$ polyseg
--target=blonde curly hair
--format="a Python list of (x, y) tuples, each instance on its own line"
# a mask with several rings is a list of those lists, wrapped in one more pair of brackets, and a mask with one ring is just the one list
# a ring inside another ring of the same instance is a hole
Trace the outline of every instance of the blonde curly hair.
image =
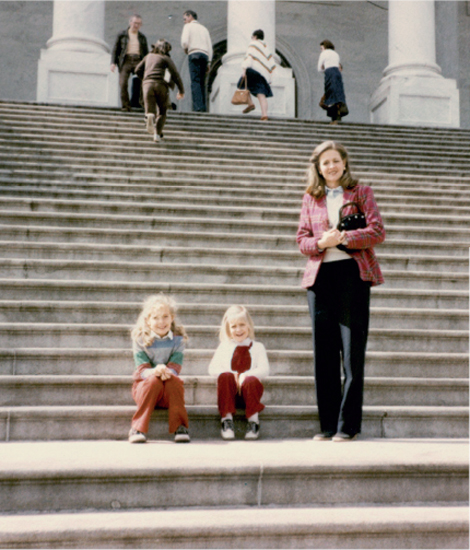
[(143, 302), (143, 307), (135, 325), (131, 331), (131, 336), (132, 340), (140, 342), (146, 347), (150, 346), (154, 342), (155, 337), (147, 323), (148, 319), (153, 312), (163, 307), (167, 307), (173, 319), (171, 325), (172, 332), (176, 335), (183, 336), (183, 340), (186, 342), (188, 338), (185, 328), (176, 321), (177, 311), (177, 306), (175, 301), (172, 297), (168, 296), (163, 293), (160, 293), (149, 297)]

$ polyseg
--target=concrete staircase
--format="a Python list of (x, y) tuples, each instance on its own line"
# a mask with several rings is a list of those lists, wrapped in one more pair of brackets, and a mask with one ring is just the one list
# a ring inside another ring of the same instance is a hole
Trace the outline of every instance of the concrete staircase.
[[(0, 102), (0, 434), (4, 461), (0, 475), (0, 547), (187, 547), (447, 548), (468, 547), (468, 248), (470, 241), (470, 132), (347, 124), (338, 127), (302, 121), (261, 122), (250, 118), (171, 113), (163, 143), (156, 145), (144, 130), (142, 115), (106, 110)], [(350, 445), (312, 443), (311, 438), (318, 428), (312, 371), (311, 332), (304, 291), (299, 288), (305, 260), (296, 249), (295, 236), (308, 158), (316, 143), (335, 138), (349, 147), (354, 174), (373, 187), (386, 224), (387, 240), (377, 250), (387, 284), (373, 289), (371, 327), (367, 357), (363, 438)], [(160, 290), (172, 294), (180, 304), (180, 316), (191, 337), (184, 372), (192, 444), (175, 447), (168, 436), (166, 412), (155, 413), (148, 446), (131, 446), (125, 441), (134, 407), (130, 394), (132, 366), (129, 333), (145, 297)], [(266, 383), (261, 442), (220, 442), (214, 383), (207, 375), (207, 365), (217, 344), (216, 332), (225, 308), (234, 303), (247, 305), (255, 320), (257, 337), (268, 349), (273, 374)]]

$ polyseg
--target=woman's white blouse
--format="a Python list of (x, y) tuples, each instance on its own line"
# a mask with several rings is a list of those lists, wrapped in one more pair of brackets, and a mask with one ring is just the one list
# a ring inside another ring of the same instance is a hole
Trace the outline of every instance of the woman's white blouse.
[(340, 63), (340, 56), (335, 50), (327, 49), (323, 50), (319, 57), (318, 64), (318, 72), (322, 72), (329, 68), (334, 67), (338, 67), (339, 69)]

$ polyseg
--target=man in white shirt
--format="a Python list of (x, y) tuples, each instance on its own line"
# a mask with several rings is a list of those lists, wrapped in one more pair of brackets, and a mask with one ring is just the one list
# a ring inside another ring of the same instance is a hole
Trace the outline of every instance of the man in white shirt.
[(206, 112), (205, 76), (209, 69), (213, 54), (212, 44), (209, 32), (206, 28), (197, 21), (197, 13), (188, 9), (183, 16), (184, 25), (181, 40), (181, 44), (183, 49), (188, 56), (188, 63), (191, 82), (192, 101), (193, 111)]

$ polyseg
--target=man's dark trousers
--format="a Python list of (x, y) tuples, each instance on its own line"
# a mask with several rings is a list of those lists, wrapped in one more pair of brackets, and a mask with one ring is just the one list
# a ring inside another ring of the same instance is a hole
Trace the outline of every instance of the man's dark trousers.
[(209, 60), (207, 55), (201, 52), (188, 55), (188, 62), (191, 81), (192, 105), (193, 111), (200, 112), (206, 112), (205, 77)]
[[(134, 72), (135, 67), (136, 67), (142, 58), (138, 55), (126, 55), (122, 66), (119, 72), (119, 81), (121, 98), (122, 108), (131, 108), (128, 89), (128, 84), (129, 78)], [(138, 99), (140, 95), (140, 81), (138, 78), (139, 82), (139, 90), (137, 96)], [(134, 89), (133, 92), (133, 100), (135, 103), (134, 94)], [(134, 107), (139, 106), (134, 104)]]

